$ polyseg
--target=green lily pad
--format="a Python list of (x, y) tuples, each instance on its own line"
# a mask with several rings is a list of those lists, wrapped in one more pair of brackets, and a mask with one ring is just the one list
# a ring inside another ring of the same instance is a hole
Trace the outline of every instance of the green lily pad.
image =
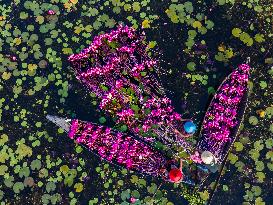
[(259, 86), (260, 84), (261, 89), (265, 89), (267, 86), (267, 82), (265, 81), (260, 81)]
[(48, 194), (43, 194), (41, 199), (42, 199), (43, 204), (49, 204), (50, 202), (51, 196)]
[(255, 205), (266, 205), (266, 204), (261, 197), (257, 197), (255, 200)]
[(266, 178), (265, 174), (262, 172), (258, 172), (257, 171), (256, 176), (258, 180), (258, 182), (263, 183), (265, 178)]
[(153, 183), (152, 182), (151, 186), (148, 186), (147, 189), (149, 193), (154, 194), (155, 193), (157, 189), (157, 185)]
[(32, 170), (39, 170), (41, 167), (41, 161), (37, 159), (32, 161), (30, 166)]
[(229, 189), (227, 185), (223, 185), (223, 191), (228, 191)]
[(250, 156), (254, 161), (259, 160), (257, 159), (261, 156), (260, 155), (259, 151), (255, 149), (251, 149), (249, 152)]
[(244, 147), (242, 143), (240, 142), (236, 142), (235, 141), (234, 146), (237, 152), (242, 151)]
[(48, 182), (46, 185), (46, 191), (49, 193), (55, 190), (56, 188), (56, 186), (54, 182)]
[(240, 35), (242, 32), (243, 31), (239, 28), (233, 28), (232, 31), (232, 35), (236, 37), (240, 37)]
[(272, 123), (269, 128), (269, 130), (272, 134), (273, 132), (273, 123)]
[(257, 125), (258, 123), (258, 118), (254, 116), (251, 116), (249, 119), (249, 123), (252, 125)]
[(0, 176), (3, 175), (5, 175), (7, 173), (8, 169), (9, 168), (5, 165), (0, 165)]
[(3, 134), (0, 136), (0, 146), (2, 146), (7, 142), (8, 142), (9, 139), (8, 136), (9, 135)]
[(264, 148), (264, 144), (263, 144), (262, 140), (259, 140), (254, 142), (254, 147), (255, 149), (260, 151), (261, 150)]
[(197, 68), (195, 68), (196, 64), (194, 62), (190, 62), (187, 64), (187, 68), (191, 71), (193, 71)]
[(256, 170), (259, 171), (263, 171), (264, 169), (264, 163), (261, 161), (257, 161), (255, 162), (256, 168)]
[(20, 17), (21, 19), (25, 19), (28, 18), (28, 13), (24, 12), (20, 12)]
[(21, 182), (16, 182), (15, 184), (14, 182), (13, 189), (14, 193), (18, 193), (17, 194), (21, 192), (24, 188), (24, 184)]
[(74, 186), (76, 192), (82, 192), (83, 188), (83, 184), (81, 183), (76, 183)]
[(235, 164), (238, 159), (238, 156), (234, 155), (233, 153), (229, 153), (228, 158), (229, 159), (231, 164)]
[(273, 151), (268, 151), (266, 154), (266, 159), (271, 159), (269, 160), (273, 161)]
[(199, 192), (200, 197), (205, 201), (207, 201), (209, 199), (209, 195), (210, 196), (208, 191), (206, 190), (203, 192)]
[(9, 176), (9, 177), (4, 179), (4, 183), (6, 187), (11, 188), (13, 186), (14, 182), (14, 177), (13, 176)]
[(128, 189), (121, 192), (121, 199), (124, 201), (128, 200), (130, 197), (130, 190)]
[(106, 118), (104, 117), (100, 117), (99, 120), (100, 123), (102, 124), (106, 122)]
[(258, 186), (252, 186), (251, 191), (255, 194), (253, 195), (257, 196), (261, 195), (262, 189)]

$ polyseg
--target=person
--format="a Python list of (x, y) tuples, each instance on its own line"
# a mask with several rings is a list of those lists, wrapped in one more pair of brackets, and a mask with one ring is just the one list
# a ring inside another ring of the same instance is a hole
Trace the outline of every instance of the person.
[(181, 158), (180, 160), (180, 164), (179, 168), (175, 165), (177, 164), (176, 160), (169, 160), (166, 165), (161, 171), (162, 171), (163, 178), (167, 181), (169, 181), (175, 183), (179, 183), (183, 180), (184, 176), (182, 170), (183, 163)]
[(169, 180), (175, 183), (180, 183), (183, 179), (184, 178), (182, 170), (182, 167), (183, 163), (181, 158), (180, 160), (180, 164), (179, 168), (178, 168), (174, 166), (172, 166), (170, 171), (169, 172)]

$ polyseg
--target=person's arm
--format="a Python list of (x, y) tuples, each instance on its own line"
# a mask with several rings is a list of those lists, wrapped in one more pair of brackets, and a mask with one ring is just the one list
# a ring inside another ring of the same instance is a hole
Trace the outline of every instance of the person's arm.
[(180, 167), (179, 168), (181, 171), (182, 173), (182, 168), (183, 162), (181, 158), (180, 160)]

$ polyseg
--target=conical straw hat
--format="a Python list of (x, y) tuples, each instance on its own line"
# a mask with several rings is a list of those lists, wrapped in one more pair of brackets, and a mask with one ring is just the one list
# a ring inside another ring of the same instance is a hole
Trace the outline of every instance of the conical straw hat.
[(211, 164), (215, 162), (215, 158), (213, 154), (209, 151), (204, 151), (201, 155), (201, 157), (202, 161), (206, 164)]

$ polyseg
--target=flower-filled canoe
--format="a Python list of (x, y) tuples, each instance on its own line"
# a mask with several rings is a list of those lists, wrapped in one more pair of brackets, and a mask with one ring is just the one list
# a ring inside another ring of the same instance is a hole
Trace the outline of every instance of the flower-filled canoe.
[(99, 107), (114, 119), (117, 126), (126, 126), (130, 132), (141, 137), (148, 142), (159, 141), (166, 145), (171, 145), (176, 144), (188, 150), (191, 146), (183, 139), (188, 136), (194, 133), (195, 129), (194, 125), (190, 132), (183, 128), (183, 123), (188, 120), (183, 120), (181, 115), (175, 111), (171, 101), (165, 94), (164, 90), (159, 81), (157, 76), (158, 72), (157, 61), (151, 58), (148, 54), (148, 46), (146, 42), (144, 33), (139, 33), (134, 29), (130, 27), (120, 25), (117, 29), (110, 32), (96, 36), (90, 45), (77, 54), (73, 54), (68, 58), (77, 78), (88, 88), (91, 93), (95, 94), (99, 102)]
[(221, 163), (227, 154), (229, 147), (231, 146), (235, 139), (245, 107), (247, 96), (247, 86), (249, 75), (250, 68), (248, 64), (241, 64), (226, 78), (216, 92), (205, 115), (200, 134), (200, 139), (197, 145), (197, 149), (203, 158), (208, 160), (204, 160), (202, 161), (209, 164), (212, 162), (219, 164)]
[(66, 119), (55, 116), (47, 115), (47, 119), (53, 122), (57, 125), (61, 127), (67, 132), (69, 137), (74, 140), (79, 144), (87, 148), (87, 149), (101, 158), (115, 165), (147, 175), (161, 178), (166, 181), (175, 182), (173, 183), (183, 182), (192, 185), (196, 183), (195, 172), (193, 172), (188, 169), (182, 167), (182, 161), (170, 158), (164, 154), (152, 147), (144, 141), (135, 136), (117, 131), (109, 127), (95, 124), (95, 123), (83, 121), (76, 119)]

